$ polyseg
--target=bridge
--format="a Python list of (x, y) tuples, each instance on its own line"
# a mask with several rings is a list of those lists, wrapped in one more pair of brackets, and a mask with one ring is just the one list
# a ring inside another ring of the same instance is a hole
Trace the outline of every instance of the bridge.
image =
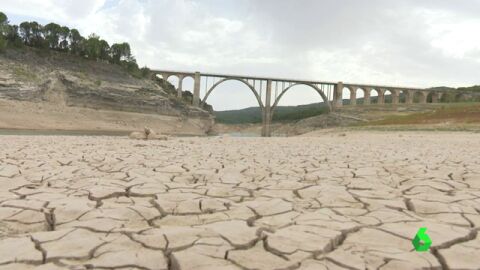
[[(348, 90), (350, 94), (350, 100), (349, 105), (353, 106), (357, 105), (357, 92), (362, 90), (364, 94), (363, 101), (363, 105), (371, 104), (371, 95), (372, 91), (376, 91), (378, 95), (376, 102), (378, 104), (385, 104), (387, 93), (390, 93), (392, 105), (402, 103), (410, 104), (414, 102), (414, 98), (419, 103), (427, 103), (427, 100), (432, 103), (439, 102), (444, 92), (442, 91), (410, 87), (377, 85), (307, 80), (249, 76), (209, 73), (175, 71), (167, 70), (152, 70), (152, 76), (161, 76), (164, 81), (175, 75), (178, 79), (178, 83), (177, 94), (180, 99), (183, 91), (182, 87), (184, 79), (189, 77), (194, 80), (193, 99), (192, 106), (203, 106), (212, 92), (221, 84), (227, 81), (238, 81), (246, 85), (254, 95), (262, 112), (262, 136), (269, 137), (271, 134), (271, 124), (274, 112), (284, 94), (296, 85), (303, 85), (311, 88), (317, 92), (330, 111), (343, 106), (343, 93), (344, 89)], [(205, 89), (205, 95), (201, 98), (200, 93), (202, 82)]]

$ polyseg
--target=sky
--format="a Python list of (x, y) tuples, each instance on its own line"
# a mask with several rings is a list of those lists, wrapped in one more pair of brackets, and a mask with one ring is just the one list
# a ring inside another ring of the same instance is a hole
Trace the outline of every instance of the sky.
[[(480, 0), (316, 0), (67, 0), (1, 0), (0, 10), (6, 13), (12, 23), (28, 20), (35, 20), (45, 24), (52, 21), (78, 29), (85, 36), (95, 32), (110, 43), (128, 41), (131, 46), (139, 64), (149, 68), (308, 79), (315, 80), (420, 87), (447, 86), (468, 86), (480, 83)], [(218, 110), (237, 109), (256, 105), (256, 100), (249, 90), (238, 82), (227, 82), (212, 93), (208, 101)], [(286, 93), (279, 105), (292, 105), (320, 102), (318, 94), (311, 89), (299, 86)], [(189, 80), (184, 82), (185, 90), (191, 90), (193, 82)]]

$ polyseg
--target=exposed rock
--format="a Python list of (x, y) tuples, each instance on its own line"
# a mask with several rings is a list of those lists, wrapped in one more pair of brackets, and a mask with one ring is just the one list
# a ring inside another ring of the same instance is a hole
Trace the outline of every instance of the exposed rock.
[[(50, 51), (47, 56), (37, 54), (35, 49), (26, 48), (25, 50), (8, 50), (0, 55), (0, 99), (20, 102), (31, 102), (37, 104), (46, 104), (60, 108), (86, 108), (96, 110), (127, 112), (178, 117), (182, 119), (198, 118), (207, 120), (211, 118), (210, 112), (190, 105), (186, 100), (179, 100), (163, 86), (150, 79), (144, 79), (134, 78), (119, 66), (106, 63), (91, 61), (71, 55)], [(5, 112), (15, 114), (14, 110), (8, 110)], [(206, 132), (211, 127), (204, 127)], [(18, 128), (8, 126), (5, 128)], [(164, 139), (162, 136), (156, 139)]]
[(168, 140), (168, 137), (164, 135), (158, 134), (153, 130), (151, 128), (145, 127), (143, 131), (144, 132), (134, 132), (130, 133), (129, 137), (130, 139), (147, 140)]

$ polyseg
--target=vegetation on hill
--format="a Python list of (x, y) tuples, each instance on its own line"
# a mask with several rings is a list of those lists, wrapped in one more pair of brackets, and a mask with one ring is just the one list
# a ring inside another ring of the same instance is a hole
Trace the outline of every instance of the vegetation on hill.
[[(272, 122), (287, 122), (294, 121), (318, 115), (325, 113), (328, 111), (327, 107), (322, 103), (316, 103), (312, 104), (295, 106), (278, 106), (274, 112)], [(215, 117), (217, 122), (227, 124), (262, 123), (262, 116), (261, 111), (259, 107), (251, 107), (244, 109), (239, 110), (223, 111), (218, 111), (214, 112)]]
[(480, 85), (474, 85), (476, 86), (468, 87), (463, 87), (457, 88), (457, 90), (462, 91), (472, 92), (476, 92), (480, 93)]
[(374, 126), (375, 125), (400, 125), (423, 124), (453, 123), (476, 124), (480, 123), (480, 103), (456, 103), (454, 104), (443, 105), (439, 108), (432, 111), (415, 113), (404, 115), (392, 115), (388, 116), (383, 119), (366, 123), (364, 125)]
[(61, 26), (55, 23), (50, 23), (44, 26), (36, 22), (23, 22), (19, 25), (13, 25), (9, 24), (8, 18), (4, 13), (0, 12), (0, 53), (7, 48), (21, 48), (25, 46), (36, 48), (43, 50), (52, 50), (71, 54), (97, 61), (108, 61), (109, 63), (121, 65), (132, 75), (136, 77), (146, 77), (149, 73), (149, 69), (146, 67), (140, 69), (134, 56), (132, 55), (130, 46), (127, 42), (113, 44), (111, 45), (96, 34), (90, 34), (87, 39), (81, 35), (77, 29), (71, 29), (66, 26)]

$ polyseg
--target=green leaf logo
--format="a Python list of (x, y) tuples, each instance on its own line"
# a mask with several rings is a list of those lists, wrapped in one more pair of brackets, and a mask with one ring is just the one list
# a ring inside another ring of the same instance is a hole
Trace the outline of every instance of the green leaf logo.
[(431, 239), (430, 238), (426, 233), (427, 228), (423, 227), (421, 227), (418, 231), (413, 240), (412, 239), (412, 243), (415, 248), (415, 249), (417, 252), (421, 252), (428, 251), (432, 243)]

